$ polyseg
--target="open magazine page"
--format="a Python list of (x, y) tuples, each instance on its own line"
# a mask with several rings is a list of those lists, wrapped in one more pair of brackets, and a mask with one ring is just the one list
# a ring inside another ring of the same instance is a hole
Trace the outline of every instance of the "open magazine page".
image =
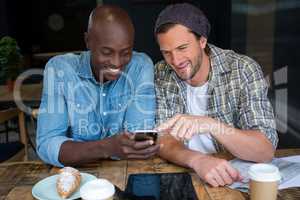
[[(290, 156), (292, 157), (275, 158), (269, 163), (278, 167), (282, 178), (279, 185), (279, 189), (283, 189), (291, 187), (300, 187), (300, 156)], [(241, 174), (244, 178), (241, 182), (236, 182), (229, 186), (229, 187), (233, 189), (237, 189), (243, 192), (248, 192), (249, 186), (249, 179), (248, 170), (252, 164), (256, 164), (253, 162), (249, 162), (238, 159), (235, 159), (230, 161), (233, 167), (237, 169)]]

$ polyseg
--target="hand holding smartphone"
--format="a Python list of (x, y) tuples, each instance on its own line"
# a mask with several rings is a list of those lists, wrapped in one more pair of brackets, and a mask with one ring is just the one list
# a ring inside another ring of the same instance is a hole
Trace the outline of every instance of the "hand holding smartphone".
[(153, 140), (154, 143), (154, 145), (157, 139), (158, 133), (156, 130), (137, 130), (135, 131), (134, 132), (134, 140), (137, 141)]

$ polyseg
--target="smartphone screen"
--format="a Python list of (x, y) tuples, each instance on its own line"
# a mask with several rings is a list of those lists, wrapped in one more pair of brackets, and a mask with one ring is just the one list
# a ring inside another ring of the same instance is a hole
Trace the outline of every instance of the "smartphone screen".
[(134, 140), (137, 141), (153, 140), (155, 144), (157, 137), (158, 134), (156, 130), (136, 130), (135, 132), (134, 130), (135, 137), (134, 135)]

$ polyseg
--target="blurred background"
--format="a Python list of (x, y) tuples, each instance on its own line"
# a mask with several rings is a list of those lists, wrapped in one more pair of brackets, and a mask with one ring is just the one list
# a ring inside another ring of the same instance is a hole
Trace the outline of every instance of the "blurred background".
[[(199, 7), (204, 11), (212, 25), (212, 30), (208, 41), (224, 49), (230, 49), (253, 58), (261, 65), (266, 78), (270, 86), (269, 96), (274, 107), (278, 131), (280, 139), (279, 148), (285, 148), (300, 147), (300, 95), (298, 89), (300, 70), (299, 50), (300, 42), (300, 0), (294, 0), (200, 0), (189, 1), (169, 0), (30, 0), (26, 1), (8, 0), (0, 0), (0, 38), (7, 36), (14, 38), (19, 47), (18, 51), (22, 56), (22, 62), (14, 72), (20, 73), (32, 68), (43, 69), (48, 59), (63, 52), (76, 52), (86, 50), (83, 37), (87, 27), (89, 13), (98, 4), (116, 4), (127, 10), (133, 21), (136, 29), (135, 50), (146, 52), (156, 62), (162, 58), (153, 34), (154, 23), (159, 12), (168, 4), (183, 2), (189, 2)], [(42, 81), (42, 75), (29, 76), (25, 81), (29, 89), (24, 88), (24, 95), (28, 97), (29, 106), (38, 107), (40, 97), (30, 98), (34, 95), (38, 95), (41, 87), (37, 85)], [(5, 109), (14, 105), (11, 99), (7, 76), (2, 76), (0, 82), (0, 108)], [(0, 125), (4, 133), (9, 129), (9, 125)], [(28, 125), (31, 129), (35, 125)], [(34, 138), (34, 133), (30, 136)]]

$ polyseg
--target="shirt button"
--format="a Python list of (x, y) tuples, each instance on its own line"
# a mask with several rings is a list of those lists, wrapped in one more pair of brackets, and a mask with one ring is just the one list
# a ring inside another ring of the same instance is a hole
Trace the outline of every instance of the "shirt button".
[(105, 97), (106, 95), (106, 93), (104, 93), (101, 95)]
[(105, 112), (103, 112), (103, 115), (106, 116), (108, 114)]
[(79, 108), (80, 106), (80, 104), (75, 105)]

